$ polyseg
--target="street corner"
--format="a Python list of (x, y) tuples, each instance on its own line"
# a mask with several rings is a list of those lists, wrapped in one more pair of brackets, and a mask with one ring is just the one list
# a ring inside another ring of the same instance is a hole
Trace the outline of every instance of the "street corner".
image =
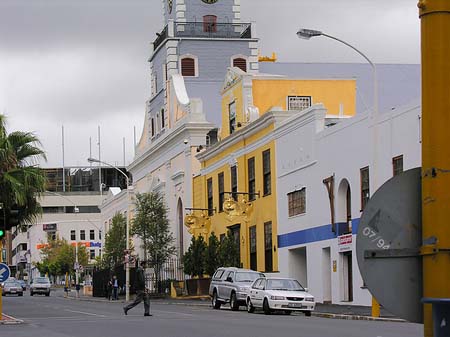
[(2, 318), (0, 321), (0, 325), (13, 325), (20, 324), (24, 323), (24, 321), (8, 315), (4, 314), (2, 314)]

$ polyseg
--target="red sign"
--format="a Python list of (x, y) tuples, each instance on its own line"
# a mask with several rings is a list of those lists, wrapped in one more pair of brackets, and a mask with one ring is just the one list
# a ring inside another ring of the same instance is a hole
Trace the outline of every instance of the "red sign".
[(338, 236), (338, 244), (339, 252), (343, 252), (350, 251), (352, 250), (353, 236), (352, 234), (346, 234), (344, 235)]

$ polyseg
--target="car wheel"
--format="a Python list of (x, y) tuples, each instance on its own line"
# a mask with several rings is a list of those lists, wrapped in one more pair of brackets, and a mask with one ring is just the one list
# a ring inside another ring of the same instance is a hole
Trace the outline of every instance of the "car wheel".
[(292, 311), (288, 310), (286, 310), (283, 312), (287, 315), (291, 315)]
[(231, 294), (230, 301), (230, 306), (232, 311), (237, 311), (239, 309), (239, 305), (237, 301), (236, 294), (234, 292)]
[(269, 306), (269, 304), (267, 298), (265, 298), (263, 304), (263, 308), (264, 314), (269, 315), (271, 314), (271, 310)]
[(44, 295), (48, 297), (49, 295), (50, 297), (50, 292), (49, 292)]
[(212, 299), (212, 307), (215, 309), (220, 309), (221, 305), (221, 303), (218, 299), (217, 291), (214, 291)]
[(23, 293), (19, 293), (18, 296), (23, 296)]
[(253, 305), (250, 298), (248, 298), (247, 303), (247, 312), (249, 313), (253, 313), (255, 311), (255, 307)]
[(310, 317), (311, 315), (311, 311), (305, 311), (304, 314), (305, 312), (305, 316)]
[(33, 292), (30, 291), (30, 296), (33, 296), (34, 295)]

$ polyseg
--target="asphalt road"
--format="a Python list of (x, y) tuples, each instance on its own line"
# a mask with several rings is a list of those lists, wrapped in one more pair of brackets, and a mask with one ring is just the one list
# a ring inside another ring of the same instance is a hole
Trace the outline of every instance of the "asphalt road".
[(153, 301), (151, 307), (152, 317), (143, 317), (143, 304), (129, 311), (128, 316), (124, 316), (122, 309), (123, 303), (117, 302), (91, 302), (66, 299), (55, 293), (50, 297), (38, 296), (30, 297), (27, 292), (23, 297), (3, 297), (3, 312), (25, 321), (23, 325), (0, 325), (0, 337), (84, 337), (89, 336), (104, 337), (125, 337), (144, 336), (167, 337), (234, 337), (238, 336), (253, 337), (384, 337), (423, 337), (422, 326), (416, 324), (381, 322), (340, 320), (312, 317), (306, 317), (301, 314), (288, 316), (279, 314), (267, 316), (262, 313), (248, 314), (243, 308), (238, 312), (233, 312), (227, 309), (214, 310), (206, 306), (193, 306), (167, 303), (166, 301)]

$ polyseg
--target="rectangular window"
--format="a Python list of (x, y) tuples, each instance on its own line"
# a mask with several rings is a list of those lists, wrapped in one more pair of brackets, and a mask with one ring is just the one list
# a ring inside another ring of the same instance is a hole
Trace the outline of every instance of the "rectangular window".
[(264, 196), (272, 194), (271, 193), (271, 164), (270, 153), (270, 149), (263, 152), (263, 192)]
[(224, 173), (222, 172), (218, 174), (218, 183), (219, 201), (219, 208), (218, 206), (219, 212), (223, 212), (224, 194)]
[(71, 230), (70, 233), (70, 237), (72, 241), (75, 241), (76, 239), (76, 232), (75, 230)]
[(80, 230), (80, 240), (82, 241), (86, 240), (85, 231), (86, 230)]
[(361, 193), (361, 212), (365, 207), (370, 197), (370, 190), (369, 171), (369, 167), (365, 167), (365, 168), (360, 169)]
[(154, 137), (155, 135), (155, 125), (154, 118), (151, 118), (151, 137)]
[(236, 128), (236, 102), (233, 102), (229, 104), (229, 131), (231, 135), (235, 130)]
[(403, 155), (399, 155), (401, 156), (394, 157), (392, 161), (393, 169), (393, 176), (396, 176), (403, 172)]
[(95, 231), (94, 230), (90, 230), (90, 240), (95, 240)]
[(161, 111), (161, 129), (164, 129), (165, 125), (165, 111), (163, 108)]
[(237, 166), (235, 165), (236, 166), (232, 166), (230, 171), (231, 179), (231, 192), (233, 193), (232, 195), (234, 200), (237, 201), (238, 197), (237, 193), (238, 191), (237, 172)]
[(255, 158), (253, 157), (248, 159), (248, 187), (249, 199), (250, 201), (255, 200), (256, 196), (255, 195), (256, 191), (255, 174)]
[(310, 107), (311, 105), (311, 96), (288, 96), (288, 110), (297, 110), (301, 111)]
[(257, 270), (257, 244), (256, 237), (257, 233), (256, 230), (256, 226), (253, 226), (249, 228), (250, 247), (249, 246), (250, 252), (250, 269), (255, 270)]
[(208, 206), (208, 215), (213, 215), (213, 191), (212, 178), (209, 178), (207, 181), (207, 194), (208, 198), (207, 202)]
[(95, 256), (95, 251), (96, 250), (92, 249), (90, 251), (90, 259), (93, 260), (94, 260), (96, 255)]
[(265, 258), (265, 272), (272, 272), (273, 270), (273, 263), (272, 242), (272, 222), (270, 221), (265, 223), (264, 224), (264, 236)]
[(291, 217), (297, 215), (306, 213), (306, 188), (302, 188), (301, 190), (293, 191), (295, 192), (288, 193), (288, 204), (289, 216)]

